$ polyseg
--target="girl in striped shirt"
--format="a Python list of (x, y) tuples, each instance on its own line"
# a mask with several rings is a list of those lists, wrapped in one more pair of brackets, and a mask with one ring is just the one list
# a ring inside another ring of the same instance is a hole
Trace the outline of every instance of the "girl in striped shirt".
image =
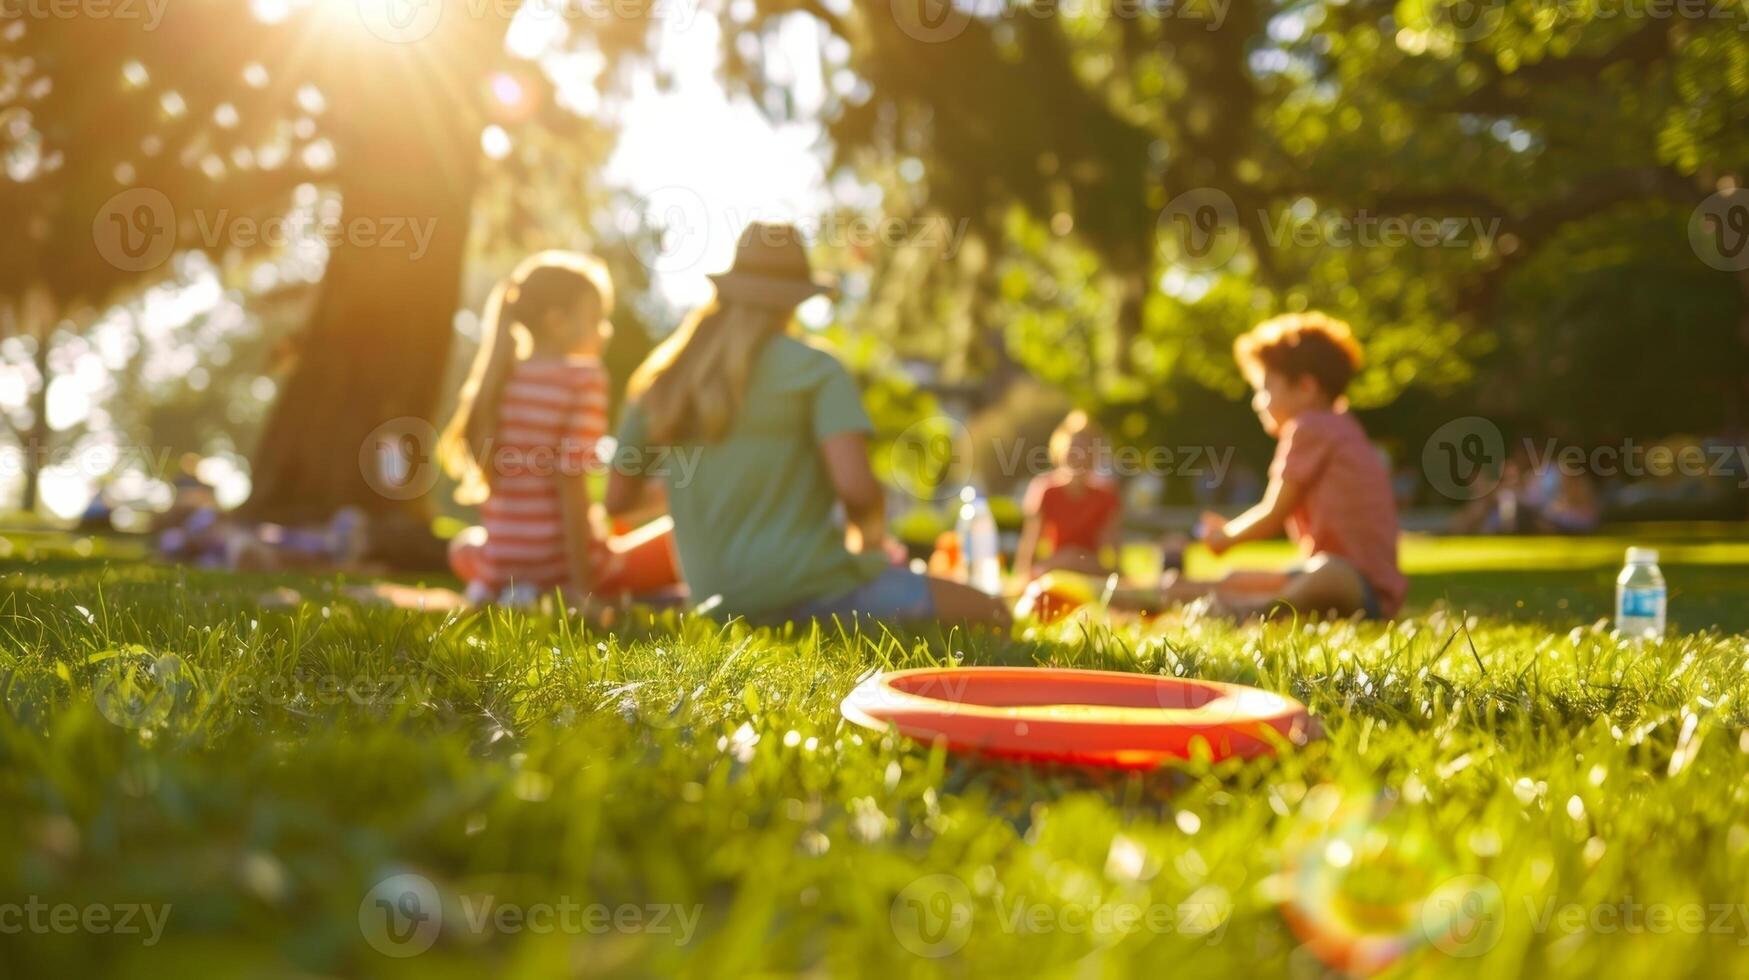
[(482, 529), (470, 529), (451, 544), (452, 567), (468, 584), (469, 598), (522, 604), (557, 588), (577, 599), (596, 593), (639, 591), (676, 581), (666, 539), (643, 536), (637, 549), (615, 549), (590, 499), (586, 478), (596, 463), (596, 444), (606, 432), (609, 391), (600, 353), (611, 334), (612, 285), (603, 265), (592, 257), (570, 252), (542, 252), (524, 261), (488, 298), (482, 322), (482, 343), (439, 448), (440, 460), (458, 483), (457, 502), (482, 504)]

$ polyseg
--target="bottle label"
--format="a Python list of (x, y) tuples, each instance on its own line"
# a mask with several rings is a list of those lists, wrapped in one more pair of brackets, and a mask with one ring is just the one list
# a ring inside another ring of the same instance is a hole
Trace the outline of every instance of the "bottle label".
[(1621, 594), (1619, 615), (1630, 617), (1655, 617), (1662, 614), (1666, 598), (1665, 588), (1650, 587), (1652, 588), (1624, 588)]

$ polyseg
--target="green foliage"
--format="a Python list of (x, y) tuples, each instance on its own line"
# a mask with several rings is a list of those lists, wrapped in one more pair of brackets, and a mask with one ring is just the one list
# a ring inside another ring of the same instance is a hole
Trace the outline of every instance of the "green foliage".
[[(1414, 389), (1583, 431), (1606, 401), (1582, 390), (1595, 351), (1619, 350), (1644, 334), (1647, 310), (1662, 301), (1697, 332), (1661, 357), (1668, 378), (1708, 377), (1693, 414), (1744, 417), (1742, 384), (1719, 385), (1745, 304), (1731, 273), (1706, 268), (1685, 240), (1690, 213), (1715, 189), (1743, 184), (1749, 149), (1749, 38), (1741, 5), (1551, 4), (1533, 0), (1461, 5), (1442, 0), (1064, 5), (1026, 2), (954, 7), (940, 26), (915, 20), (932, 8), (907, 2), (801, 7), (850, 44), (821, 50), (832, 85), (827, 113), (840, 165), (880, 186), (890, 213), (963, 217), (984, 250), (943, 283), (915, 281), (890, 301), (928, 309), (921, 285), (954, 297), (954, 317), (912, 319), (910, 329), (936, 343), (971, 350), (1000, 346), (1021, 366), (1111, 415), (1140, 410), (1162, 426), (1186, 418), (1186, 383), (1232, 397), (1239, 387), (1227, 350), (1235, 334), (1271, 313), (1318, 307), (1352, 320), (1372, 361), (1352, 392), (1357, 407), (1384, 407)], [(770, 28), (799, 5), (769, 0), (729, 43)], [(1579, 256), (1610, 257), (1597, 276), (1550, 274)], [(735, 76), (762, 90), (758, 57), (737, 61)], [(1179, 223), (1206, 203), (1219, 222), (1201, 231)], [(1197, 239), (1211, 229), (1217, 244), (1212, 260)]]

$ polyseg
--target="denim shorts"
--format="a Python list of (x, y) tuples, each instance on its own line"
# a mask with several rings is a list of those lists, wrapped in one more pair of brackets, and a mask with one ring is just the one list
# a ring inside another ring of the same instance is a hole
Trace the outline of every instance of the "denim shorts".
[[(1325, 561), (1338, 562), (1354, 571), (1361, 587), (1362, 605), (1363, 619), (1379, 621), (1388, 618), (1383, 615), (1377, 592), (1373, 586), (1348, 560), (1324, 553)], [(1300, 563), (1287, 568), (1287, 575), (1294, 576), (1305, 574), (1305, 568)]]
[(881, 620), (898, 621), (928, 620), (935, 616), (935, 606), (928, 578), (899, 565), (886, 568), (877, 578), (844, 593), (813, 599), (794, 607), (787, 616), (794, 621), (846, 619), (859, 615)]

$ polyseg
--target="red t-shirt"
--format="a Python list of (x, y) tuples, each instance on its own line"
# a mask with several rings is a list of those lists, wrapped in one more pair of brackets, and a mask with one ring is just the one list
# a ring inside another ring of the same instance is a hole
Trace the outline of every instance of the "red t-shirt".
[(1301, 496), (1287, 523), (1287, 532), (1307, 558), (1322, 553), (1349, 561), (1373, 589), (1383, 615), (1394, 616), (1401, 608), (1408, 585), (1398, 566), (1398, 518), (1387, 467), (1358, 422), (1346, 412), (1312, 411), (1290, 420), (1282, 429), (1269, 476), (1298, 486)]
[(1049, 544), (1053, 552), (1072, 547), (1095, 551), (1099, 549), (1107, 527), (1120, 511), (1121, 500), (1115, 488), (1102, 477), (1090, 477), (1079, 487), (1065, 485), (1065, 477), (1055, 474), (1045, 474), (1036, 478), (1029, 487), (1025, 507), (1026, 513), (1039, 516), (1041, 524), (1041, 540)]

